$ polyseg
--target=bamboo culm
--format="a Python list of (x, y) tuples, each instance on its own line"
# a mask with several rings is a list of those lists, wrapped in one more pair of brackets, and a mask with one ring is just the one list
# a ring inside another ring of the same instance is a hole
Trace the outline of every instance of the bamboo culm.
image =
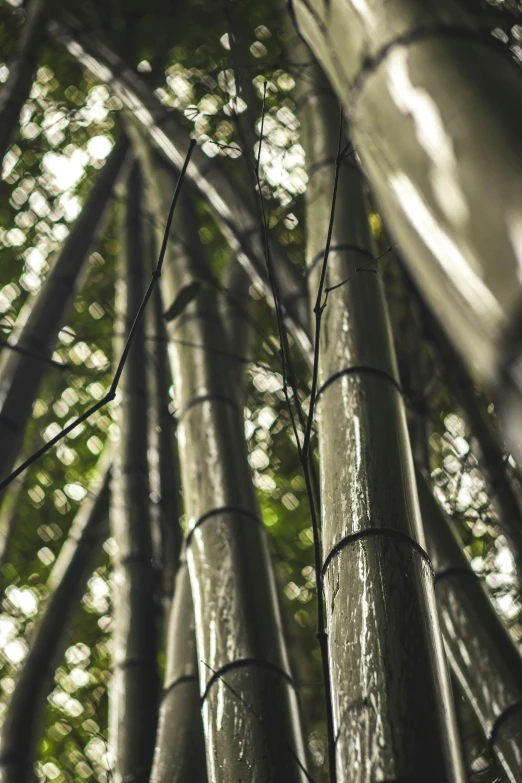
[(254, 335), (254, 330), (245, 316), (251, 317), (251, 304), (253, 300), (250, 296), (249, 291), (252, 281), (244, 267), (243, 268), (233, 255), (229, 260), (225, 281), (227, 293), (223, 298), (221, 310), (228, 345), (232, 354), (237, 356), (238, 360), (235, 364), (235, 372), (236, 378), (231, 382), (238, 392), (238, 405), (242, 405), (245, 399), (247, 361), (251, 352)]
[[(229, 361), (220, 353), (227, 344), (215, 297), (209, 286), (203, 286), (197, 298), (168, 327), (173, 349), (173, 376), (175, 384), (182, 482), (187, 523), (187, 557), (194, 604), (200, 682), (209, 782), (247, 779), (253, 783), (305, 781), (305, 760), (296, 693), (291, 676), (281, 629), (281, 619), (265, 533), (247, 459), (242, 409), (237, 409), (236, 390), (230, 386)], [(181, 289), (195, 279), (208, 278), (203, 249), (198, 240), (198, 225), (187, 202), (177, 215), (169, 247), (170, 256), (162, 278), (164, 302), (174, 302)], [(162, 199), (168, 199), (173, 182), (167, 170), (157, 163), (149, 180), (159, 186), (157, 212), (162, 210)]]
[(0, 167), (8, 149), (19, 126), (19, 119), (21, 110), (31, 91), (34, 72), (36, 68), (41, 49), (42, 37), (41, 33), (44, 16), (48, 4), (47, 0), (31, 0), (27, 5), (26, 15), (14, 53), (8, 64), (9, 68), (9, 74), (6, 81), (0, 90)]
[[(142, 320), (136, 330), (121, 379), (121, 401), (114, 414), (121, 432), (114, 458), (110, 515), (112, 534), (117, 547), (113, 569), (114, 601), (113, 630), (114, 660), (109, 705), (110, 742), (114, 756), (114, 781), (118, 783), (131, 779), (136, 783), (147, 783), (150, 775), (157, 719), (158, 693), (156, 607), (156, 570), (153, 560), (150, 509), (148, 465), (148, 395), (146, 365), (145, 331)], [(141, 222), (143, 182), (138, 166), (134, 164), (128, 180), (125, 217), (123, 221), (123, 248), (121, 270), (117, 285), (116, 312), (120, 335), (128, 334), (142, 300), (148, 276)], [(123, 338), (118, 336), (115, 355), (120, 356)]]
[(435, 782), (464, 780), (448, 678), (435, 603), (430, 565), (426, 557), (404, 408), (382, 285), (375, 262), (360, 173), (353, 160), (338, 161), (339, 106), (319, 69), (309, 68), (300, 104), (309, 180), (306, 196), (307, 258), (311, 301), (315, 301), (322, 272), (327, 230), (331, 215), (333, 178), (338, 177), (335, 214), (325, 280), (327, 305), (318, 302), (312, 316), (321, 317), (317, 413), (321, 475), (323, 573), (332, 692), (337, 779), (365, 783), (376, 780), (419, 780)]
[(0, 783), (37, 783), (33, 766), (36, 760), (38, 740), (47, 696), (53, 688), (53, 677), (66, 643), (71, 619), (77, 610), (88, 578), (94, 565), (94, 559), (109, 531), (108, 512), (110, 465), (110, 454), (104, 454), (99, 466), (99, 476), (84, 499), (71, 527), (67, 538), (56, 561), (47, 584), (49, 596), (30, 643), (29, 653), (16, 680), (16, 685), (5, 715), (0, 738)]
[[(180, 485), (179, 462), (175, 439), (176, 421), (169, 408), (172, 402), (169, 392), (172, 386), (172, 381), (168, 357), (167, 339), (160, 288), (156, 287), (153, 293), (150, 309), (146, 314), (146, 325), (147, 356), (150, 382), (149, 386), (152, 403), (149, 407), (149, 469), (152, 493), (155, 498), (153, 536), (155, 558), (161, 569), (161, 599), (166, 619), (169, 615), (174, 589), (174, 581), (180, 554), (182, 535), (180, 523)], [(150, 235), (151, 248), (155, 247), (154, 237)]]
[(128, 148), (128, 140), (123, 136), (116, 144), (110, 156), (90, 192), (79, 216), (56, 259), (40, 291), (34, 300), (29, 302), (20, 315), (11, 340), (22, 352), (4, 350), (0, 367), (0, 439), (2, 443), (0, 454), (0, 479), (6, 477), (12, 469), (21, 448), (25, 429), (44, 374), (47, 369), (47, 361), (52, 355), (60, 330), (64, 325), (75, 296), (82, 281), (82, 276), (93, 245), (102, 229), (113, 189), (121, 172)]
[(350, 118), (354, 144), (386, 220), (425, 299), (472, 371), (494, 390), (504, 418), (504, 434), (520, 460), (522, 453), (522, 383), (519, 370), (522, 291), (518, 265), (522, 249), (520, 191), (522, 184), (522, 150), (520, 131), (522, 120), (522, 79), (507, 50), (500, 51), (489, 31), (479, 29), (479, 15), (454, 0), (421, 0), (359, 3), (355, 0), (292, 0), (296, 24), (327, 73)]
[(511, 783), (522, 783), (522, 658), (485, 591), (480, 579), (471, 568), (450, 522), (434, 497), (425, 474), (418, 469), (417, 478), (421, 511), (425, 528), (428, 551), (432, 559), (435, 573), (435, 589), (447, 655), (452, 668), (476, 714), (493, 751)]
[(206, 783), (205, 745), (201, 712), (193, 605), (187, 564), (183, 557), (177, 572), (167, 638), (167, 663), (159, 716), (158, 729), (151, 783)]

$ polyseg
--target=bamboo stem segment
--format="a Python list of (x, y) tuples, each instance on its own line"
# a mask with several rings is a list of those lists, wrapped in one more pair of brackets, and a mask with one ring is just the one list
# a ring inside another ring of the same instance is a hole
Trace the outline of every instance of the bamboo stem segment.
[[(309, 68), (302, 103), (302, 125), (309, 175), (307, 194), (307, 252), (311, 301), (326, 268), (324, 299), (317, 303), (312, 316), (322, 318), (319, 336), (317, 411), (321, 474), (323, 572), (334, 715), (337, 779), (365, 783), (376, 780), (463, 781), (463, 775), (447, 673), (434, 598), (430, 563), (425, 553), (408, 433), (386, 306), (374, 257), (360, 174), (352, 160), (338, 158), (339, 106), (318, 69)], [(331, 213), (333, 177), (337, 178), (336, 201), (327, 267), (324, 260), (326, 233)]]
[(499, 52), (492, 35), (478, 28), (478, 17), (454, 0), (368, 0), (293, 0), (294, 13), (299, 29), (322, 64), (350, 118), (353, 140), (380, 207), (422, 293), (469, 367), (496, 393), (505, 418), (505, 435), (519, 459), (522, 455), (522, 420), (520, 360), (520, 329), (522, 310), (522, 289), (519, 271), (522, 246), (520, 190), (522, 186), (522, 78), (505, 52)]
[[(112, 477), (111, 522), (112, 534), (117, 546), (114, 564), (113, 581), (114, 585), (113, 676), (110, 695), (110, 740), (115, 759), (115, 782), (131, 779), (136, 783), (148, 783), (151, 769), (157, 719), (158, 679), (156, 655), (156, 610), (155, 599), (156, 577), (152, 548), (147, 450), (148, 446), (148, 393), (145, 367), (146, 355), (144, 325), (142, 320), (137, 327), (121, 379), (121, 403), (114, 412), (121, 433), (116, 450)], [(124, 250), (117, 290), (116, 313), (121, 326), (121, 334), (128, 334), (142, 301), (148, 269), (144, 256), (144, 242), (141, 223), (143, 182), (138, 166), (134, 163), (128, 182), (128, 193), (124, 224)], [(118, 336), (116, 356), (120, 354), (122, 338)]]

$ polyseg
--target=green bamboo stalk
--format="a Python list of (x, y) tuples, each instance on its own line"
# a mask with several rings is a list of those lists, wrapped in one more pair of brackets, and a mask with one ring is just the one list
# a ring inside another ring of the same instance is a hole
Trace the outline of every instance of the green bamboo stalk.
[(366, 1), (355, 0), (294, 0), (293, 6), (298, 26), (327, 73), (350, 118), (354, 142), (381, 209), (422, 293), (465, 362), (498, 395), (505, 419), (505, 435), (521, 457), (522, 420), (520, 360), (521, 297), (520, 262), (522, 246), (520, 194), (522, 182), (522, 145), (520, 132), (522, 96), (521, 74), (504, 51), (497, 51), (492, 35), (479, 29), (478, 17), (454, 0)]
[[(114, 609), (113, 618), (114, 670), (110, 696), (110, 740), (115, 759), (115, 780), (147, 783), (151, 769), (157, 718), (158, 677), (156, 655), (156, 616), (155, 593), (156, 579), (152, 550), (149, 498), (147, 418), (148, 402), (144, 322), (140, 322), (135, 332), (133, 341), (121, 379), (121, 403), (115, 412), (121, 435), (116, 450), (112, 479), (111, 518), (112, 533), (118, 549), (114, 564)], [(143, 296), (149, 265), (145, 260), (141, 220), (143, 183), (138, 166), (134, 164), (129, 179), (123, 234), (124, 250), (117, 290), (116, 312), (121, 334), (128, 335)], [(115, 354), (121, 355), (122, 337), (118, 336)]]
[(31, 0), (28, 4), (25, 21), (22, 27), (15, 51), (9, 63), (9, 74), (7, 79), (0, 90), (0, 167), (18, 126), (20, 113), (23, 105), (28, 98), (32, 85), (33, 75), (37, 65), (43, 39), (42, 32), (42, 25), (48, 0)]
[(252, 325), (245, 316), (252, 318), (252, 299), (249, 293), (250, 286), (252, 281), (245, 268), (240, 265), (235, 256), (230, 257), (225, 276), (225, 286), (227, 293), (223, 298), (221, 312), (226, 334), (226, 339), (231, 353), (238, 357), (233, 370), (235, 378), (230, 384), (237, 389), (238, 397), (238, 404), (243, 405), (246, 394), (246, 383), (247, 361), (251, 353), (254, 336), (254, 330)]
[[(53, 20), (48, 23), (48, 28), (53, 39), (69, 51), (71, 55), (103, 81), (119, 97), (133, 119), (173, 169), (178, 172), (183, 163), (188, 141), (188, 129), (179, 123), (172, 111), (166, 109), (137, 75), (124, 65), (117, 55), (82, 29), (72, 16), (62, 14), (59, 20)], [(228, 181), (218, 158), (210, 159), (197, 147), (187, 169), (187, 175), (205, 199), (237, 259), (246, 269), (271, 302), (272, 297), (265, 266), (262, 236), (257, 211), (253, 206), (248, 191), (243, 192), (241, 186)], [(311, 346), (308, 328), (308, 309), (302, 283), (281, 250), (274, 248), (274, 262), (282, 294), (281, 305), (298, 343), (306, 355), (310, 355)]]
[(192, 597), (186, 560), (182, 559), (177, 574), (167, 639), (167, 663), (159, 721), (151, 783), (206, 783), (205, 747), (199, 691), (198, 668)]
[[(154, 287), (150, 304), (145, 313), (147, 356), (147, 366), (150, 400), (148, 415), (149, 437), (149, 475), (153, 502), (151, 509), (153, 555), (161, 570), (161, 581), (160, 594), (164, 619), (168, 623), (182, 541), (179, 458), (175, 444), (176, 421), (171, 411), (172, 401), (170, 395), (172, 384), (168, 353), (168, 339), (163, 316), (164, 307), (159, 286)], [(147, 254), (150, 258), (152, 272), (158, 256), (160, 236), (159, 226), (155, 227), (152, 215), (141, 213), (142, 230)]]
[(453, 670), (476, 714), (492, 749), (511, 783), (522, 783), (522, 658), (487, 595), (480, 580), (472, 570), (462, 550), (462, 543), (458, 540), (450, 522), (434, 498), (427, 479), (421, 471), (417, 471), (417, 481), (422, 515), (425, 527), (428, 550), (434, 567), (436, 594), (446, 651)]
[(11, 341), (24, 352), (4, 351), (0, 365), (0, 439), (2, 446), (0, 453), (0, 478), (5, 478), (12, 469), (23, 441), (24, 431), (43, 376), (54, 349), (58, 334), (65, 322), (81, 281), (91, 249), (102, 229), (113, 189), (120, 173), (127, 153), (128, 142), (124, 136), (117, 143), (108, 160), (98, 177), (71, 232), (67, 238), (40, 292), (33, 302), (29, 303), (21, 314)]
[(171, 603), (174, 592), (174, 582), (179, 560), (182, 537), (182, 531), (179, 522), (181, 514), (180, 497), (179, 459), (175, 445), (176, 422), (169, 409), (171, 402), (169, 392), (172, 382), (168, 358), (167, 336), (163, 315), (163, 307), (160, 290), (157, 286), (153, 293), (150, 311), (146, 314), (147, 332), (147, 358), (150, 369), (150, 384), (151, 400), (149, 426), (150, 430), (149, 451), (152, 455), (150, 470), (151, 486), (154, 490), (157, 498), (155, 520), (157, 526), (156, 559), (161, 566), (161, 594), (165, 618), (169, 616)]
[(37, 780), (33, 768), (36, 757), (39, 734), (47, 697), (53, 687), (53, 677), (67, 641), (70, 622), (78, 606), (88, 578), (92, 571), (94, 559), (108, 533), (108, 511), (110, 455), (104, 453), (99, 466), (99, 476), (84, 499), (76, 516), (47, 583), (49, 594), (43, 613), (37, 624), (28, 655), (18, 676), (15, 689), (7, 708), (0, 737), (0, 783), (32, 783)]
[[(304, 754), (295, 688), (291, 676), (282, 634), (280, 614), (265, 532), (248, 464), (242, 412), (236, 404), (236, 389), (231, 387), (228, 361), (221, 352), (228, 346), (213, 290), (204, 284), (198, 296), (168, 327), (173, 349), (173, 372), (178, 410), (178, 438), (187, 525), (187, 558), (194, 601), (200, 683), (209, 781), (247, 780), (257, 783), (304, 781)], [(204, 252), (198, 240), (197, 224), (187, 201), (177, 214), (169, 246), (169, 260), (162, 277), (164, 301), (175, 302), (182, 290), (196, 278), (205, 280)], [(170, 174), (159, 166), (150, 181), (160, 185), (160, 197), (156, 212), (162, 211), (161, 192), (167, 199), (171, 191)]]
[[(359, 170), (350, 158), (341, 163), (338, 157), (340, 109), (319, 69), (308, 68), (306, 82), (308, 89), (301, 99), (303, 136), (309, 176), (306, 195), (307, 255), (311, 301), (318, 297), (315, 309), (318, 368), (317, 415), (321, 468), (323, 584), (327, 622), (337, 778), (360, 783), (381, 780), (460, 781), (464, 780), (448, 678), (434, 596), (430, 564), (425, 549), (403, 401), (382, 284), (373, 259), (373, 249)], [(331, 223), (332, 193), (335, 182), (335, 216)], [(329, 246), (328, 267), (322, 260)], [(325, 271), (325, 288), (320, 292)]]
[[(170, 400), (168, 390), (172, 383), (167, 350), (167, 339), (160, 288), (155, 288), (147, 332), (149, 351), (153, 364), (151, 375), (152, 396), (154, 401), (150, 442), (157, 451), (156, 481), (159, 498), (159, 559), (162, 569), (162, 604), (167, 621), (166, 650), (166, 670), (160, 707), (151, 783), (206, 783), (205, 749), (199, 692), (198, 667), (192, 598), (185, 555), (179, 560), (182, 533), (179, 521), (181, 512), (179, 456), (174, 446), (175, 420), (169, 410)], [(150, 232), (150, 241), (153, 246), (153, 237)]]

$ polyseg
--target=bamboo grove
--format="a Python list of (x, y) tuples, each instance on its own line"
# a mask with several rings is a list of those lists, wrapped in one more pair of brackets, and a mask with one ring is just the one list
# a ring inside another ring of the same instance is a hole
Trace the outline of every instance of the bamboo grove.
[(0, 6), (0, 313), (0, 783), (96, 781), (103, 783), (522, 782), (522, 629), (520, 593), (522, 566), (522, 385), (520, 374), (522, 219), (522, 7), (514, 0), (309, 0), (210, 3), (5, 1)]

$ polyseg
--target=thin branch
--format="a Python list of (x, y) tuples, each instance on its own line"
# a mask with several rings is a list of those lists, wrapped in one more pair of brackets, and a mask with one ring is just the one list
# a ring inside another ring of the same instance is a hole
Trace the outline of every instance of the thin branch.
[(321, 320), (326, 304), (322, 302), (323, 292), (334, 225), (335, 211), (338, 186), (344, 151), (341, 147), (343, 134), (343, 116), (341, 110), (341, 116), (339, 130), (338, 150), (336, 158), (331, 209), (326, 243), (314, 310), (315, 318), (315, 336), (311, 391), (306, 430), (303, 443), (303, 451), (305, 459), (308, 460), (309, 447), (310, 443), (317, 388), (318, 380)]
[(70, 364), (57, 361), (51, 358), (26, 348), (24, 348), (15, 344), (12, 344), (7, 341), (0, 340), (0, 345), (14, 352), (16, 352), (49, 364), (54, 367), (64, 370), (65, 369), (70, 369)]
[(264, 124), (266, 105), (266, 101), (267, 81), (264, 82), (263, 94), (262, 109), (259, 139), (258, 154), (255, 169), (256, 178), (258, 177), (259, 173), (260, 162), (262, 145), (264, 128)]
[(117, 367), (109, 390), (105, 396), (72, 422), (53, 438), (33, 454), (4, 479), (0, 483), (0, 493), (4, 490), (13, 480), (95, 412), (115, 398), (118, 385), (126, 363), (136, 329), (155, 286), (160, 276), (167, 247), (170, 230), (176, 206), (178, 201), (181, 188), (192, 153), (196, 145), (196, 141), (192, 139), (178, 180), (168, 217), (158, 261), (150, 282), (139, 308), (127, 338), (126, 343)]

